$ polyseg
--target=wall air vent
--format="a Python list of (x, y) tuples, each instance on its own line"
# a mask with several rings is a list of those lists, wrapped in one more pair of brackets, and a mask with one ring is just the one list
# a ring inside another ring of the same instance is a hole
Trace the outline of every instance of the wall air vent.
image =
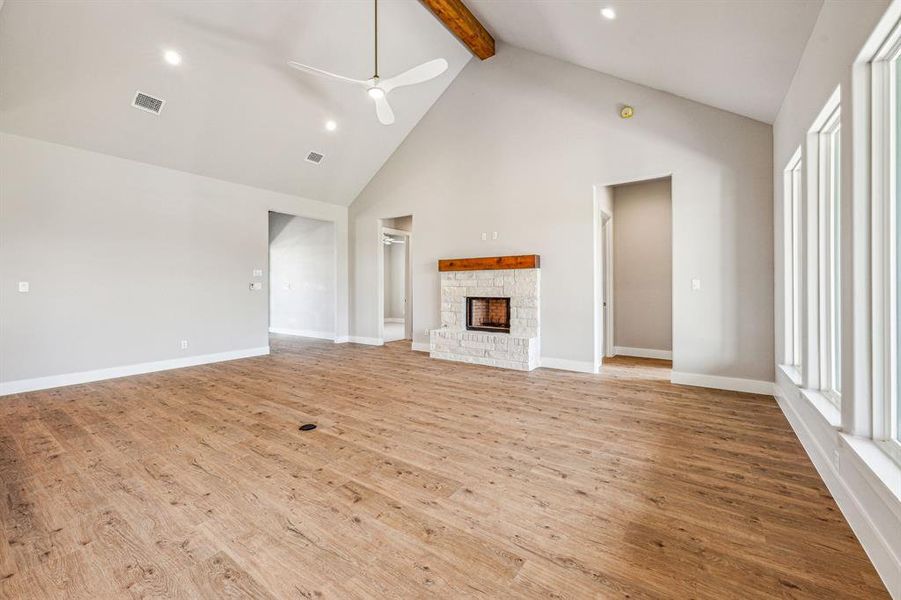
[(323, 154), (315, 152), (310, 152), (307, 156), (305, 160), (315, 164), (319, 164), (323, 160), (324, 156)]
[(159, 115), (165, 102), (164, 100), (153, 97), (138, 90), (134, 99), (132, 105), (135, 108)]

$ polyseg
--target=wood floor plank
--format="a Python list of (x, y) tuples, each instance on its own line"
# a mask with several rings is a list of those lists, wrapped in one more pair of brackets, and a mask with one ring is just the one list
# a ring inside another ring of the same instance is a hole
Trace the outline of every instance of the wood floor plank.
[[(667, 361), (615, 358), (597, 376), (542, 369), (526, 373), (431, 360), (402, 342), (372, 347), (272, 336), (272, 355), (5, 397), (0, 410), (0, 598), (727, 598), (888, 598), (879, 579), (772, 397), (670, 385)], [(313, 432), (297, 430), (305, 421), (318, 424)]]

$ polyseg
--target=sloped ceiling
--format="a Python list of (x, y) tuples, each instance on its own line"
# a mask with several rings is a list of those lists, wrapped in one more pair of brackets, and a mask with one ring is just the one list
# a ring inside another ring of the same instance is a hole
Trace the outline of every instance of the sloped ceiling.
[[(447, 59), (451, 67), (434, 81), (393, 91), (390, 98), (398, 120), (391, 126), (379, 125), (365, 90), (297, 72), (284, 64), (291, 59), (358, 79), (370, 78), (373, 68), (373, 4), (366, 1), (196, 1), (114, 2), (7, 0), (0, 11), (0, 130), (171, 168), (347, 206), (470, 59), (470, 55), (421, 4), (415, 1), (379, 3), (380, 75), (390, 76), (438, 56)], [(159, 117), (130, 107), (137, 89), (167, 101)], [(161, 55), (166, 49), (178, 50), (184, 61), (177, 68), (166, 64)], [(318, 167), (303, 160), (311, 150), (326, 155)], [(338, 122), (338, 131), (327, 132), (323, 124), (330, 118)]]
[[(372, 2), (361, 0), (226, 0), (130, 2), (91, 2), (84, 0), (7, 0), (0, 11), (0, 130), (226, 180), (348, 206), (465, 65), (471, 55), (417, 0), (383, 0), (380, 4), (380, 72), (386, 77), (439, 56), (449, 60), (449, 70), (434, 81), (394, 91), (390, 97), (398, 119), (392, 127), (380, 126), (364, 90), (294, 71), (284, 64), (289, 58), (361, 80), (372, 76)], [(467, 0), (467, 4), (498, 40), (766, 122), (774, 119), (817, 17), (822, 0), (584, 0)], [(167, 100), (159, 117), (129, 106), (137, 89)], [(164, 63), (162, 53), (173, 48), (184, 57), (177, 68)], [(318, 167), (303, 160), (310, 151), (323, 152), (325, 159)], [(603, 6), (615, 7), (617, 18), (610, 22), (599, 15)], [(327, 132), (323, 124), (330, 118), (338, 122), (338, 131)]]
[[(775, 119), (820, 11), (822, 0), (521, 0), (514, 1), (467, 0), (467, 5), (493, 35), (507, 43), (768, 123)], [(612, 7), (616, 13), (615, 20), (607, 20), (599, 14), (603, 7)]]

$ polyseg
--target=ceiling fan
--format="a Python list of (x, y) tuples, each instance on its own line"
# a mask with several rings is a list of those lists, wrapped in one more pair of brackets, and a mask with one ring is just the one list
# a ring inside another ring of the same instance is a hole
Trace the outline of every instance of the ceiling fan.
[(367, 80), (359, 80), (343, 76), (293, 61), (288, 61), (288, 65), (296, 69), (313, 74), (332, 78), (344, 81), (367, 88), (367, 93), (375, 102), (377, 116), (380, 122), (385, 125), (393, 125), (395, 118), (386, 96), (395, 88), (421, 83), (432, 79), (443, 73), (448, 67), (447, 61), (442, 58), (431, 60), (388, 79), (380, 79), (378, 68), (378, 0), (374, 0), (374, 72), (373, 77)]
[(382, 241), (383, 245), (389, 246), (393, 244), (404, 244), (405, 240), (399, 237), (395, 238), (388, 234), (383, 234)]

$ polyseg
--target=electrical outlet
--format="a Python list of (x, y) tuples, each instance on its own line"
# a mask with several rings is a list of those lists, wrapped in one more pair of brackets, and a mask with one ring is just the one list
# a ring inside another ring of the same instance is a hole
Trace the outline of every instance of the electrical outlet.
[(499, 232), (495, 231), (493, 232), (492, 233), (492, 240), (497, 240), (498, 238), (498, 233)]
[(249, 290), (255, 291), (262, 290), (262, 282), (251, 282), (249, 286)]
[(701, 289), (701, 280), (696, 278), (691, 280), (691, 288), (693, 291), (697, 291)]
[(188, 340), (181, 340), (180, 343), (180, 348), (183, 349), (183, 350), (188, 348)]
[(483, 241), (487, 241), (487, 232), (482, 232), (481, 235), (481, 240)]

